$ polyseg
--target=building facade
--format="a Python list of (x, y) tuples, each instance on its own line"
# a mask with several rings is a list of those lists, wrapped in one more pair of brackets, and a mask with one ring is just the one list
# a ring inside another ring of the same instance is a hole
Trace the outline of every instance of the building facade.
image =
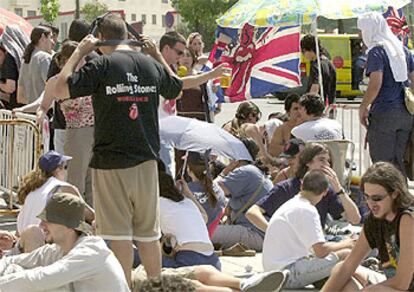
[[(161, 36), (168, 30), (173, 29), (167, 27), (166, 16), (168, 12), (176, 14), (174, 9), (171, 5), (170, 0), (100, 0), (99, 3), (105, 3), (110, 11), (115, 11), (121, 14), (128, 23), (137, 23), (142, 22), (143, 33), (158, 41)], [(17, 14), (27, 19), (32, 25), (36, 25), (43, 21), (40, 11), (40, 0), (0, 0), (0, 7), (4, 8)], [(60, 1), (59, 16), (56, 23), (60, 30), (60, 40), (65, 39), (71, 22), (75, 16), (75, 0)], [(86, 3), (91, 2), (91, 0), (79, 0), (81, 8)]]

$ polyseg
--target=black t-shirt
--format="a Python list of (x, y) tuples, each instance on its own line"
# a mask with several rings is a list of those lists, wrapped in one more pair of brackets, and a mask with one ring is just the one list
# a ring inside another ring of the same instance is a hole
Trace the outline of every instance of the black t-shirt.
[(10, 96), (10, 104), (13, 105), (18, 102), (17, 101), (17, 91), (19, 75), (19, 69), (14, 58), (10, 53), (6, 53), (6, 55), (3, 64), (1, 68), (1, 74), (0, 74), (3, 81), (6, 81), (6, 79), (14, 80), (16, 83), (16, 89)]
[[(326, 56), (322, 55), (320, 59), (321, 59), (321, 64), (323, 84), (323, 88), (325, 99), (325, 101), (327, 98), (330, 104), (334, 102), (336, 95), (336, 72), (335, 68), (330, 61)], [(310, 73), (308, 87), (308, 92), (313, 84), (319, 84), (319, 74), (317, 60), (311, 62)]]
[[(377, 219), (371, 213), (364, 223), (363, 229), (368, 242), (372, 249), (378, 248), (382, 268), (388, 278), (393, 277), (395, 274), (400, 255), (400, 234), (399, 236), (400, 223), (402, 215), (407, 214), (414, 216), (414, 208), (404, 209), (398, 211), (397, 215), (392, 222), (382, 219)], [(413, 277), (409, 291), (414, 291), (414, 279)]]
[(71, 98), (82, 96), (92, 95), (95, 120), (95, 131), (94, 136), (95, 142), (90, 167), (100, 169), (112, 169), (129, 168), (151, 159), (157, 159), (159, 150), (158, 115), (159, 96), (169, 99), (177, 97), (183, 87), (180, 79), (170, 76), (162, 66), (151, 58), (138, 52), (125, 50), (118, 50), (109, 55), (100, 56), (85, 64), (79, 71), (72, 74), (68, 80), (69, 89)]

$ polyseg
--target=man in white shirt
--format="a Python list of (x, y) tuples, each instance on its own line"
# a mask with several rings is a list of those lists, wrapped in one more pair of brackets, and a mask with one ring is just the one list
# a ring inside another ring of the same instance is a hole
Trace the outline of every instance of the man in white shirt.
[(4, 257), (0, 260), (0, 286), (2, 292), (11, 291), (83, 291), (87, 292), (94, 291), (130, 291), (122, 267), (114, 255), (107, 247), (104, 241), (100, 237), (86, 235), (91, 228), (84, 222), (84, 214), (85, 204), (79, 197), (66, 193), (56, 193), (51, 197), (42, 213), (38, 217), (42, 220), (40, 226), (45, 234), (46, 242), (50, 243), (31, 252), (16, 256)]
[(263, 249), (263, 265), (265, 271), (278, 270), (289, 270), (289, 275), (285, 287), (288, 288), (298, 289), (323, 279), (329, 276), (331, 270), (339, 260), (345, 258), (354, 244), (354, 239), (348, 238), (338, 243), (326, 242), (323, 233), (318, 212), (315, 206), (327, 193), (329, 184), (328, 180), (323, 172), (319, 170), (312, 170), (305, 175), (302, 186), (301, 192), (281, 206), (274, 214), (271, 219), (265, 235)]
[(335, 120), (324, 117), (324, 111), (325, 107), (323, 99), (318, 94), (308, 94), (302, 95), (299, 101), (299, 107), (300, 119), (304, 122), (292, 129), (292, 135), (306, 142), (309, 141), (332, 140), (339, 140), (343, 139), (343, 133), (341, 124)]

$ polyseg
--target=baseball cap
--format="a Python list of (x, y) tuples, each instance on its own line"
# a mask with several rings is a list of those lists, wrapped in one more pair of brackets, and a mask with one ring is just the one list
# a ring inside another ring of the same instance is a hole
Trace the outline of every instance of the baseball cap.
[(47, 173), (51, 173), (52, 172), (60, 165), (64, 162), (69, 160), (73, 158), (72, 157), (63, 155), (53, 150), (51, 150), (46, 153), (40, 157), (39, 162), (39, 168)]
[(83, 200), (77, 196), (69, 193), (57, 192), (51, 196), (46, 205), (45, 209), (36, 217), (42, 220), (48, 222), (63, 225), (67, 227), (84, 233), (89, 234), (92, 228), (85, 221), (85, 204)]
[(279, 157), (288, 158), (292, 158), (302, 150), (304, 149), (305, 145), (304, 141), (300, 139), (295, 138), (291, 138), (285, 145), (283, 151), (279, 156)]

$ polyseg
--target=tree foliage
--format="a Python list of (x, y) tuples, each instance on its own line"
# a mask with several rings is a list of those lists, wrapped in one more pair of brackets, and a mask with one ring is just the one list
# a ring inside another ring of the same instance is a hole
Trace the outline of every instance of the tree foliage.
[(238, 0), (172, 0), (172, 4), (184, 19), (190, 31), (196, 31), (202, 34), (207, 50), (210, 49), (214, 41), (214, 32), (217, 27), (216, 20), (218, 18), (232, 6)]
[(59, 1), (57, 0), (41, 0), (40, 2), (41, 6), (40, 9), (43, 19), (48, 23), (53, 24), (56, 20), (58, 16), (59, 8)]
[(102, 3), (97, 0), (93, 0), (93, 1), (87, 3), (82, 6), (81, 11), (81, 12), (84, 16), (85, 20), (89, 21), (90, 22), (94, 21), (97, 17), (107, 12), (108, 12), (108, 7), (106, 4)]

